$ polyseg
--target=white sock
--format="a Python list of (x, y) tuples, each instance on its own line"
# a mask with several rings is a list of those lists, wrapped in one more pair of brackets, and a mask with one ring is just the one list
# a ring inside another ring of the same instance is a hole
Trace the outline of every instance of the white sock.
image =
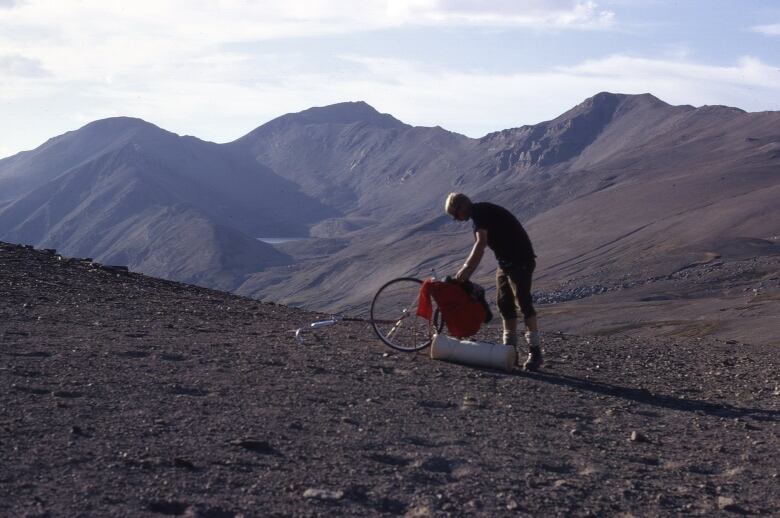
[(541, 333), (538, 331), (525, 331), (525, 337), (526, 341), (530, 347), (541, 347)]
[(504, 330), (503, 333), (503, 344), (506, 345), (517, 346), (517, 332)]

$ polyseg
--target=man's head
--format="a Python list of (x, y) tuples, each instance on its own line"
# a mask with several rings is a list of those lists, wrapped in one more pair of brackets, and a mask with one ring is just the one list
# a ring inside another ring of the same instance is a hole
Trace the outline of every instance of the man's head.
[(454, 219), (458, 221), (465, 221), (469, 219), (471, 215), (471, 208), (472, 202), (467, 196), (461, 193), (451, 193), (446, 197), (445, 208), (445, 212), (451, 216)]

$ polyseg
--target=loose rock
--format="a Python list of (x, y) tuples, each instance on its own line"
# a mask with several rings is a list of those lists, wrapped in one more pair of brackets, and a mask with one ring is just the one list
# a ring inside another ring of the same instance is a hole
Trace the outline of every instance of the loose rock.
[(344, 496), (344, 492), (340, 490), (329, 490), (325, 489), (309, 488), (304, 491), (303, 497), (309, 499), (330, 500), (334, 501), (337, 500), (341, 500)]

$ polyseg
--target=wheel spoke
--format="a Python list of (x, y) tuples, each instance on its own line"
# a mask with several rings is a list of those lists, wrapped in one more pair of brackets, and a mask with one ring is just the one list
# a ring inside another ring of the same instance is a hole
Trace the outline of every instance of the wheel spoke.
[(420, 288), (423, 282), (413, 278), (400, 278), (389, 282), (380, 288), (374, 298), (371, 308), (371, 323), (377, 335), (387, 345), (398, 350), (409, 351), (419, 350), (429, 345), (431, 340), (431, 326), (427, 320), (417, 315)]

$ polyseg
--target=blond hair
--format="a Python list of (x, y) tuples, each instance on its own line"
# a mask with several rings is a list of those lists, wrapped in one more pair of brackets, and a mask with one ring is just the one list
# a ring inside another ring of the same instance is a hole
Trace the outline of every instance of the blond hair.
[(470, 205), (471, 201), (465, 194), (461, 193), (453, 192), (448, 195), (445, 202), (445, 212), (450, 215), (454, 215), (455, 211), (459, 209), (462, 206), (467, 204)]

